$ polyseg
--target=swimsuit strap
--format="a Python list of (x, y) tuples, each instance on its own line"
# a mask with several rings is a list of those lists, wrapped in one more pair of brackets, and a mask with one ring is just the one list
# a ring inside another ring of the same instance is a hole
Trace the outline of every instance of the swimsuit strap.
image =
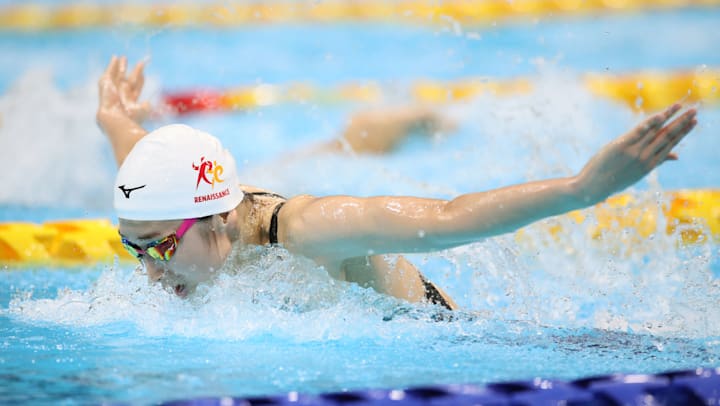
[(277, 230), (278, 228), (278, 213), (285, 203), (286, 202), (282, 201), (275, 206), (271, 219), (269, 231), (269, 238), (270, 244), (278, 244)]
[(245, 192), (246, 195), (255, 196), (268, 196), (278, 198), (285, 200), (287, 199), (285, 197), (274, 193), (268, 192)]
[(285, 203), (286, 197), (273, 193), (269, 192), (246, 192), (245, 195), (256, 196), (266, 196), (275, 198), (283, 200), (275, 205), (271, 219), (269, 230), (269, 240), (270, 244), (277, 244), (278, 242), (277, 234), (278, 224), (278, 214), (280, 210)]
[(435, 285), (428, 281), (422, 274), (418, 272), (418, 274), (424, 286), (425, 290), (425, 296), (428, 301), (433, 304), (439, 305), (449, 310), (453, 310), (449, 303), (446, 300), (435, 286)]

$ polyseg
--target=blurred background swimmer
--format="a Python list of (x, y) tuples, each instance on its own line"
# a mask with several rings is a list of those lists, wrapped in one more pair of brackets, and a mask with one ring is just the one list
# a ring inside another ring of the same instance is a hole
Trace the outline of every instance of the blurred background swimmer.
[[(119, 229), (124, 247), (143, 263), (151, 281), (160, 281), (180, 296), (187, 296), (200, 284), (211, 280), (235, 247), (280, 245), (293, 254), (309, 258), (321, 265), (335, 278), (356, 283), (411, 302), (427, 301), (452, 309), (457, 306), (401, 256), (387, 255), (441, 250), (475, 242), (490, 236), (512, 231), (537, 220), (595, 204), (635, 183), (660, 164), (678, 157), (671, 151), (696, 125), (696, 110), (691, 108), (669, 121), (682, 108), (678, 103), (651, 117), (606, 146), (592, 158), (576, 176), (527, 183), (484, 192), (464, 194), (452, 200), (384, 196), (365, 198), (346, 196), (317, 197), (301, 195), (289, 199), (254, 187), (239, 184), (234, 159), (214, 136), (183, 125), (164, 126), (148, 134), (139, 122), (149, 112), (149, 104), (139, 101), (143, 83), (143, 64), (138, 64), (128, 76), (126, 59), (113, 57), (99, 83), (100, 99), (97, 121), (111, 142), (120, 169), (116, 180), (114, 204), (119, 218)], [(389, 125), (389, 134), (403, 134), (408, 125)]]

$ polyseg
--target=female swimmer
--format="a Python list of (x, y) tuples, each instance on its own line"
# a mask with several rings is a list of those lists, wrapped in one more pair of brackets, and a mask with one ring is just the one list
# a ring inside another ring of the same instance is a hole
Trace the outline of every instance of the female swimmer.
[(126, 73), (126, 58), (113, 58), (99, 82), (100, 101), (97, 116), (98, 123), (111, 142), (119, 168), (115, 184), (114, 204), (119, 220), (119, 229), (124, 246), (143, 263), (151, 281), (159, 281), (181, 297), (191, 293), (198, 284), (210, 281), (216, 270), (220, 269), (234, 246), (279, 244), (293, 254), (311, 258), (338, 279), (354, 282), (411, 302), (430, 302), (452, 309), (457, 306), (446, 294), (424, 278), (412, 264), (397, 254), (437, 251), (475, 242), (490, 236), (510, 232), (535, 221), (595, 204), (635, 183), (664, 161), (678, 159), (672, 150), (696, 125), (696, 110), (691, 108), (670, 121), (682, 108), (678, 103), (650, 118), (604, 147), (575, 176), (526, 183), (483, 192), (465, 194), (449, 201), (429, 198), (384, 196), (364, 198), (345, 196), (318, 197), (302, 195), (286, 199), (278, 195), (239, 183), (234, 159), (215, 137), (184, 125), (168, 125), (149, 133), (139, 124), (149, 112), (148, 102), (138, 102), (143, 82), (143, 64), (138, 64), (132, 72)]

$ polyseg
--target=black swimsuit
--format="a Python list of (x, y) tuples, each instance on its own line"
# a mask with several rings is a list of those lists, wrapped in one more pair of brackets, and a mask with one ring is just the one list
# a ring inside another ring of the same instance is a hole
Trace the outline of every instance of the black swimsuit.
[(278, 213), (285, 203), (285, 200), (276, 205), (273, 211), (270, 224), (269, 233), (269, 238), (270, 244), (277, 244), (278, 242), (277, 232), (278, 226)]
[(280, 195), (274, 193), (268, 192), (247, 192), (246, 195), (255, 196), (268, 196), (277, 198), (282, 200), (281, 202), (277, 203), (273, 211), (270, 224), (269, 230), (269, 242), (274, 245), (279, 243), (278, 242), (277, 232), (278, 228), (278, 213), (285, 203), (286, 198)]
[[(268, 192), (254, 192), (245, 194), (253, 196), (268, 196), (282, 199), (282, 201), (276, 204), (273, 211), (269, 228), (269, 242), (273, 245), (278, 244), (278, 238), (277, 234), (278, 228), (278, 215), (286, 200), (283, 196)], [(430, 303), (442, 306), (449, 310), (453, 310), (451, 306), (434, 285), (430, 282), (418, 271), (418, 274), (423, 284), (425, 292), (425, 297)]]
[(442, 306), (449, 310), (454, 310), (451, 306), (435, 286), (435, 285), (430, 282), (418, 271), (418, 275), (422, 281), (425, 291), (425, 297), (430, 303)]

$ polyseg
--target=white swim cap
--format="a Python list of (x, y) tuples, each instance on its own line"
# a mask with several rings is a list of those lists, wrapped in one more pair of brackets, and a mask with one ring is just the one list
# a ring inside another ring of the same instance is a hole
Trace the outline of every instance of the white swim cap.
[(207, 133), (197, 130), (185, 125), (176, 124), (162, 127), (148, 134), (139, 140), (125, 159), (117, 174), (114, 191), (114, 206), (119, 218), (131, 220), (169, 220), (201, 217), (226, 212), (235, 208), (243, 200), (243, 193), (240, 188), (235, 161), (230, 153), (223, 147), (218, 139)]

